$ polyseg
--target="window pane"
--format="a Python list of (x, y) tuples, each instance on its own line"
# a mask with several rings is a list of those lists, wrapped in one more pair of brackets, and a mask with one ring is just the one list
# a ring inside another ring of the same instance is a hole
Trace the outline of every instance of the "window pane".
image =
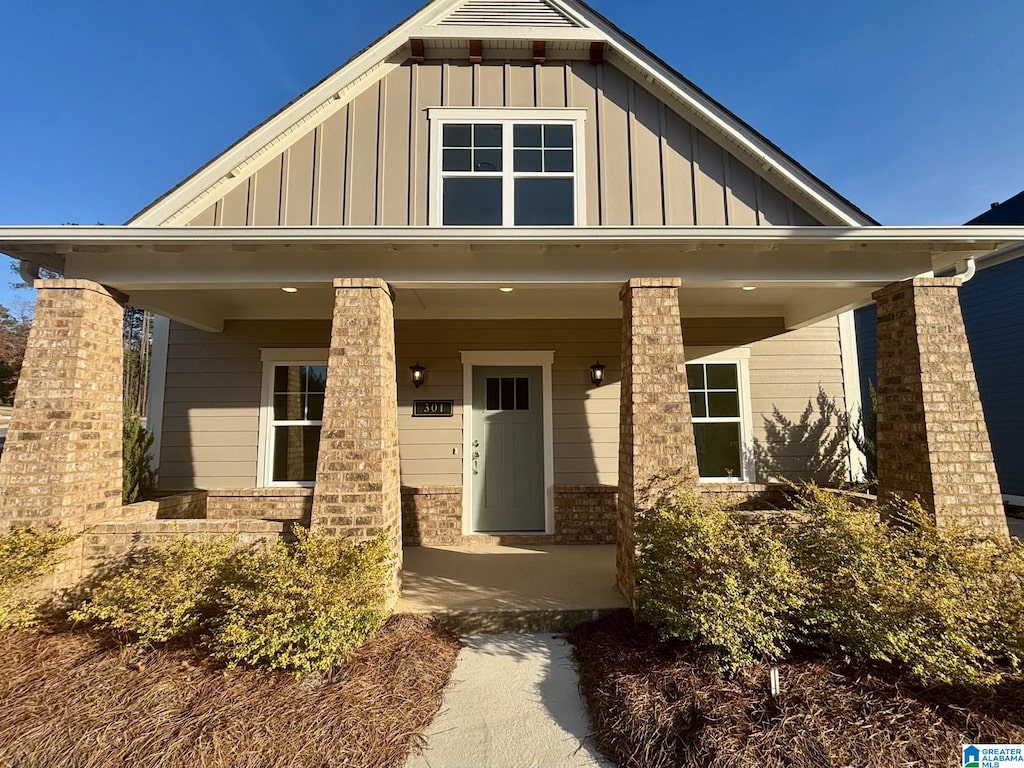
[(282, 393), (274, 395), (274, 420), (295, 420), (300, 421), (305, 419), (303, 403), (303, 395), (297, 391), (293, 393)]
[(742, 477), (740, 444), (738, 423), (698, 423), (693, 425), (695, 434), (699, 473), (701, 477)]
[(540, 125), (515, 125), (513, 128), (514, 147), (540, 148), (542, 146)]
[(485, 172), (494, 172), (502, 170), (502, 151), (499, 149), (481, 149), (475, 150), (475, 157), (474, 170)]
[(501, 378), (501, 410), (515, 410), (515, 379), (511, 378)]
[(515, 225), (529, 226), (574, 225), (574, 180), (570, 178), (547, 179), (543, 178), (516, 179), (515, 190)]
[(498, 124), (482, 124), (474, 126), (474, 146), (479, 147), (496, 147), (500, 148), (502, 145), (502, 125)]
[(707, 367), (708, 389), (737, 389), (737, 366), (734, 364), (709, 364)]
[(321, 426), (287, 426), (285, 427), (275, 427), (273, 467), (273, 481), (311, 482), (315, 480), (317, 459)]
[(500, 409), (500, 380), (497, 378), (486, 378), (486, 410), (491, 411), (496, 411)]
[(573, 171), (573, 154), (571, 150), (556, 150), (552, 151), (545, 151), (544, 168), (545, 172), (560, 173)]
[(686, 366), (688, 388), (692, 390), (700, 390), (705, 389), (704, 368), (703, 364), (691, 364)]
[(502, 180), (498, 178), (450, 178), (444, 180), (443, 222), (446, 225), (502, 225)]
[(472, 168), (472, 150), (468, 149), (445, 149), (443, 153), (443, 162), (442, 167), (443, 171), (470, 171)]
[[(274, 393), (284, 393), (289, 391), (290, 376), (294, 371), (294, 367), (284, 366), (275, 366), (274, 371)], [(291, 388), (296, 390), (298, 379), (296, 379), (296, 385)]]
[(739, 417), (739, 401), (737, 392), (708, 392), (708, 400), (709, 416), (714, 417)]
[(471, 136), (472, 138), (471, 126), (467, 124), (447, 124), (443, 126), (443, 147), (463, 147), (467, 148), (472, 146)]
[(306, 368), (307, 376), (307, 380), (306, 387), (308, 392), (323, 392), (326, 390), (327, 366), (310, 366)]
[(515, 397), (516, 403), (516, 410), (523, 411), (527, 411), (530, 409), (529, 398), (529, 379), (524, 377), (515, 378), (516, 388), (516, 393)]
[(705, 396), (704, 392), (691, 392), (690, 395), (691, 413), (692, 417), (699, 418), (703, 418), (707, 416), (707, 412)]
[(314, 394), (306, 395), (306, 412), (305, 419), (312, 421), (319, 421), (323, 419), (323, 414), (325, 398), (323, 394)]
[(570, 125), (546, 125), (544, 128), (544, 145), (548, 148), (573, 148), (573, 127)]
[(517, 172), (540, 172), (543, 170), (542, 165), (542, 150), (515, 150), (514, 155), (514, 170)]

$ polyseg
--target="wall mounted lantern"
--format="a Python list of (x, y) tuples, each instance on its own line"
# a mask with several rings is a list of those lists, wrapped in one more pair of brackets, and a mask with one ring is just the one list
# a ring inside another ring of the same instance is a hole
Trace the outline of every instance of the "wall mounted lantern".
[(419, 388), (425, 381), (425, 374), (426, 368), (418, 362), (414, 365), (409, 367), (412, 374), (412, 382), (415, 388)]
[(601, 364), (599, 360), (590, 366), (590, 380), (595, 386), (599, 386), (603, 383), (606, 366)]

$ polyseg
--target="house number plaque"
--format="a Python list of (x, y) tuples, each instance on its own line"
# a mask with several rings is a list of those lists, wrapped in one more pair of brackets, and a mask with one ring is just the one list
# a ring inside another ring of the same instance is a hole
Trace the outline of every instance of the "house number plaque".
[(453, 417), (453, 400), (414, 400), (413, 417)]

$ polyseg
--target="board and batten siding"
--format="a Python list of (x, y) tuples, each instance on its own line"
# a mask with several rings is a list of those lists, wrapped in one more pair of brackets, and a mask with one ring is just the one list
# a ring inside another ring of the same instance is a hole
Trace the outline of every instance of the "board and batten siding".
[(344, 105), (281, 152), (270, 155), (261, 167), (189, 220), (192, 226), (311, 226), (324, 225), (385, 226), (428, 225), (429, 133), (427, 110), (432, 107), (572, 107), (585, 109), (586, 224), (623, 226), (692, 225), (813, 225), (820, 222), (637, 81), (610, 63), (594, 65), (584, 61), (556, 61), (540, 66), (516, 62), (471, 64), (461, 62), (429, 61), (400, 66)]
[[(616, 485), (617, 467), (621, 333), (619, 319), (600, 320), (452, 321), (401, 321), (396, 322), (400, 449), (402, 482), (406, 486), (457, 485), (462, 484), (463, 374), (460, 352), (472, 350), (553, 350), (552, 387), (555, 484), (560, 485)], [(172, 323), (169, 337), (159, 484), (165, 488), (237, 488), (258, 486), (257, 460), (263, 348), (327, 348), (331, 323), (323, 321), (228, 321), (222, 334), (208, 333)], [(764, 420), (777, 406), (788, 418), (797, 419), (821, 386), (845, 408), (838, 323), (835, 319), (786, 334), (779, 318), (683, 318), (684, 344), (704, 354), (750, 344), (749, 360), (753, 430), (756, 439), (764, 440)], [(414, 399), (452, 399), (455, 405), (452, 418), (414, 418), (411, 414)], [(597, 358), (607, 365), (605, 385), (593, 388), (589, 380), (589, 367)], [(411, 385), (407, 368), (417, 362), (427, 367), (426, 384), (418, 390)]]

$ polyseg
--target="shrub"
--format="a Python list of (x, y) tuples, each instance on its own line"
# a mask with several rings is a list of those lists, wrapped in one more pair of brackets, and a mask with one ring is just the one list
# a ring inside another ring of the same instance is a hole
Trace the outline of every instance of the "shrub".
[(808, 486), (803, 491), (797, 518), (758, 525), (740, 522), (723, 509), (693, 495), (665, 494), (637, 518), (637, 577), (641, 615), (667, 635), (717, 652), (722, 670), (730, 671), (754, 660), (775, 660), (797, 643), (842, 653), (847, 657), (900, 663), (924, 680), (957, 683), (991, 683), (1007, 665), (1018, 669), (1024, 662), (1024, 545), (955, 528), (937, 528), (932, 518), (916, 505), (897, 505), (885, 511), (890, 523), (882, 522), (877, 505), (857, 506), (840, 494)]
[(881, 522), (877, 507), (859, 509), (837, 494), (808, 486), (800, 503), (806, 518), (782, 533), (794, 560), (811, 587), (804, 613), (806, 641), (856, 657), (902, 663), (921, 678), (950, 682), (981, 682), (991, 677), (996, 662), (1018, 666), (1024, 656), (1024, 556), (1022, 547), (993, 537), (980, 537), (961, 528), (937, 528), (931, 516), (915, 505), (900, 505), (886, 511), (896, 524)]
[(713, 652), (724, 670), (733, 670), (758, 658), (775, 658), (784, 654), (797, 636), (792, 618), (803, 606), (806, 587), (779, 538), (769, 528), (747, 525), (735, 519), (723, 507), (692, 494), (677, 491), (660, 495), (652, 506), (640, 513), (637, 523), (637, 588), (642, 617), (658, 627), (663, 635), (689, 642)]
[(69, 615), (72, 620), (80, 621), (144, 645), (161, 643), (198, 633), (220, 608), (222, 586), (237, 555), (234, 539), (196, 540), (182, 537), (174, 540), (166, 547), (144, 551), (120, 568), (86, 588), (84, 599)]
[(39, 531), (31, 528), (17, 527), (11, 529), (0, 537), (0, 628), (29, 626), (37, 621), (39, 601), (31, 592), (31, 584), (33, 580), (52, 571), (62, 559), (61, 550), (78, 537), (55, 530)]
[(148, 498), (156, 487), (156, 473), (151, 467), (151, 457), (150, 453), (154, 439), (153, 434), (144, 429), (140, 417), (126, 402), (124, 407), (123, 422), (123, 471), (122, 504), (129, 504)]
[(208, 644), (216, 655), (232, 663), (254, 664), (305, 671), (328, 669), (342, 660), (347, 653), (377, 631), (387, 614), (393, 558), (384, 533), (360, 545), (321, 535), (304, 533), (301, 528), (295, 546), (279, 543), (268, 551), (243, 554), (237, 565), (237, 579), (225, 587), (226, 611), (214, 624)]

